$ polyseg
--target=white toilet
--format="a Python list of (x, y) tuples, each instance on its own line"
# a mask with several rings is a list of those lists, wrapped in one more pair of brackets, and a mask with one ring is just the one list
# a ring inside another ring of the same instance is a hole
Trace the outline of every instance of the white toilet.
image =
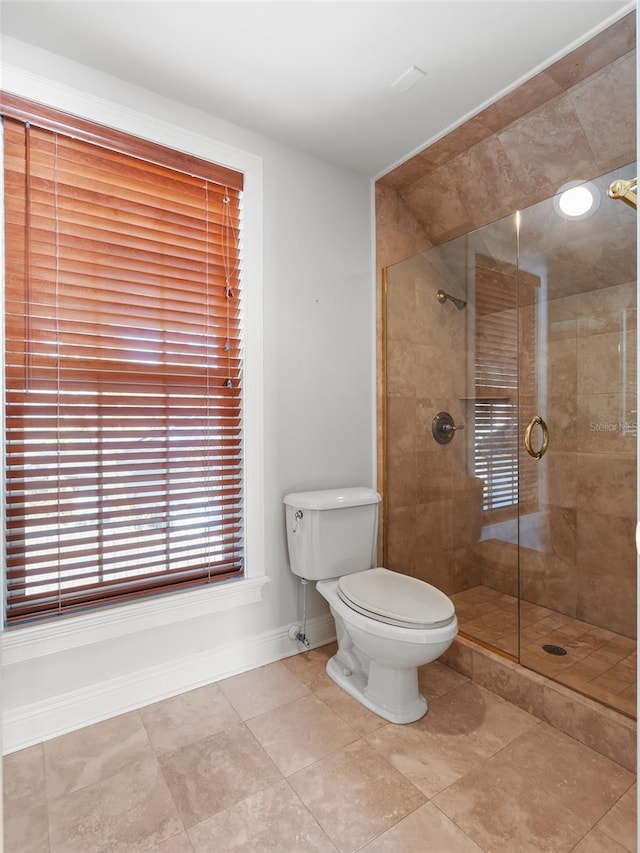
[(453, 603), (445, 594), (423, 581), (375, 566), (375, 558), (380, 496), (376, 491), (363, 487), (291, 493), (285, 496), (287, 537), (292, 572), (304, 579), (317, 581), (316, 588), (328, 602), (336, 624), (338, 651), (327, 663), (327, 673), (337, 684), (372, 711), (394, 723), (411, 723), (427, 712), (427, 701), (419, 694), (417, 668), (438, 658), (452, 643), (458, 629)]

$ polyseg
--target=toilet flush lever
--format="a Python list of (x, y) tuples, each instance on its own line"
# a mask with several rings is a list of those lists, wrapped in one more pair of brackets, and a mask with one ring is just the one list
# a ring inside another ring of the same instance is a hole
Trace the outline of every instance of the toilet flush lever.
[(295, 533), (297, 532), (299, 524), (303, 518), (303, 514), (302, 510), (298, 509), (294, 515), (294, 522), (292, 532)]

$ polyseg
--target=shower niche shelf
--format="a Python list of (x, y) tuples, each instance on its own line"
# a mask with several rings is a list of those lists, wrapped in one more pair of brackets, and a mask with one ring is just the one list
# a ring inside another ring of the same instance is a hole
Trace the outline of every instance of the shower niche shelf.
[(502, 388), (498, 386), (484, 386), (474, 385), (475, 393), (458, 398), (462, 401), (508, 401), (510, 402), (514, 400), (514, 390), (509, 388)]
[(487, 394), (482, 393), (471, 396), (460, 397), (459, 399), (464, 402), (487, 401), (512, 401), (513, 399), (512, 395), (502, 394)]

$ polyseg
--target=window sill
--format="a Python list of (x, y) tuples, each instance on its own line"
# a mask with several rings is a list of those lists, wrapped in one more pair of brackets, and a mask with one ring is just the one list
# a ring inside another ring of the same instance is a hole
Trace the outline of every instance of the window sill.
[(42, 623), (17, 626), (6, 629), (2, 635), (2, 658), (4, 666), (154, 628), (159, 624), (166, 625), (259, 602), (262, 597), (262, 588), (270, 579), (265, 575), (224, 582), (183, 592), (160, 596), (96, 611), (82, 613)]

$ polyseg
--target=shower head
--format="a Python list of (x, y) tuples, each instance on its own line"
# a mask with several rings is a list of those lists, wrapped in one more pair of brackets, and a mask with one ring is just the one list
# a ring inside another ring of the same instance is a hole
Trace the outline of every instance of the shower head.
[(452, 296), (441, 289), (436, 292), (436, 297), (440, 303), (444, 304), (448, 300), (454, 304), (458, 310), (462, 310), (467, 306), (467, 302)]

